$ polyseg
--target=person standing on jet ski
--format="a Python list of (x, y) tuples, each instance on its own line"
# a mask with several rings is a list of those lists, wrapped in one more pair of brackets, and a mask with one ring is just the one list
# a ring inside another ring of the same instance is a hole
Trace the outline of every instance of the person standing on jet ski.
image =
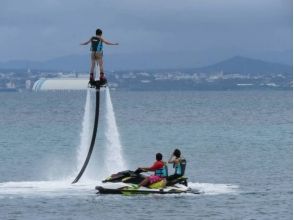
[(150, 167), (141, 167), (136, 170), (135, 173), (139, 173), (143, 171), (154, 171), (154, 175), (149, 176), (144, 179), (139, 185), (138, 187), (143, 186), (147, 186), (154, 183), (158, 182), (166, 178), (167, 174), (167, 168), (165, 164), (162, 160), (163, 157), (161, 153), (157, 153), (156, 156), (156, 160), (152, 166)]
[(181, 151), (179, 149), (175, 149), (173, 153), (168, 161), (168, 163), (169, 163), (173, 164), (174, 170), (175, 168), (175, 172), (174, 174), (167, 177), (167, 181), (171, 181), (180, 177), (184, 175), (185, 172), (186, 162), (185, 158), (181, 157)]

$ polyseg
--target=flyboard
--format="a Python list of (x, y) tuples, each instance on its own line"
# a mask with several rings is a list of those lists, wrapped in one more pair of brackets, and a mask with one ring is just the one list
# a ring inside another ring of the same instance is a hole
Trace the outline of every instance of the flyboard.
[(92, 153), (94, 148), (96, 137), (99, 119), (100, 98), (100, 88), (102, 87), (106, 87), (107, 81), (105, 78), (104, 80), (94, 81), (90, 81), (89, 84), (90, 88), (95, 88), (96, 90), (96, 99), (95, 114), (94, 125), (92, 135), (92, 137), (88, 153), (84, 163), (80, 171), (75, 179), (72, 183), (72, 184), (77, 183), (82, 176), (88, 164)]

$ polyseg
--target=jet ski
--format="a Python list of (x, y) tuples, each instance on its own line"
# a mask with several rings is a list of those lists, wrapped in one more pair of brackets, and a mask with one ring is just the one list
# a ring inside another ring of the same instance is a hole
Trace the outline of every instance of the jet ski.
[(95, 187), (99, 194), (121, 194), (125, 195), (142, 194), (170, 194), (189, 193), (187, 192), (194, 193), (199, 193), (191, 190), (188, 186), (186, 177), (182, 176), (176, 179), (169, 181), (165, 180), (165, 179), (155, 183), (151, 184), (147, 187), (142, 187), (144, 186), (139, 187), (138, 185), (141, 181), (145, 179), (146, 176), (140, 173), (134, 171), (126, 170), (127, 171), (122, 171), (112, 175), (104, 180), (103, 180), (101, 185)]

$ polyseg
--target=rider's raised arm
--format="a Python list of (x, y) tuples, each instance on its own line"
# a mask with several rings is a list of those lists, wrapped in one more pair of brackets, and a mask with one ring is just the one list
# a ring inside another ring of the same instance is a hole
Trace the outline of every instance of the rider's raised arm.
[(99, 38), (103, 41), (102, 42), (108, 45), (120, 45), (117, 43), (113, 43), (101, 37)]
[(89, 39), (89, 40), (80, 44), (81, 45), (86, 45), (90, 43), (91, 41), (91, 39)]

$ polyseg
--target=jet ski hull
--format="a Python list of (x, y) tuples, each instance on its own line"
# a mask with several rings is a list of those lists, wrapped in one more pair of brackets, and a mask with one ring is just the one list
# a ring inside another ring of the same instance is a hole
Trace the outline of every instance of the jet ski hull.
[(145, 194), (177, 194), (190, 192), (191, 190), (190, 188), (182, 185), (177, 185), (169, 187), (167, 187), (159, 189), (153, 189), (145, 187), (141, 187), (137, 188), (130, 184), (126, 184), (122, 186), (120, 183), (115, 183), (111, 184), (104, 184), (95, 187), (99, 194), (121, 194), (126, 195)]
[(175, 194), (186, 193), (189, 191), (173, 190), (160, 189), (156, 190), (152, 189), (153, 190), (145, 189), (147, 190), (141, 189), (109, 189), (101, 187), (96, 187), (97, 191), (98, 189), (99, 194), (118, 194), (127, 195), (144, 194)]
[(138, 187), (138, 184), (146, 177), (142, 175), (130, 170), (126, 170), (112, 175), (106, 179), (102, 181), (101, 185), (95, 187), (99, 194), (121, 194), (125, 195), (142, 194), (169, 194), (192, 193), (199, 193), (191, 190), (188, 186), (187, 182), (187, 178), (183, 176), (164, 183), (163, 180), (152, 184), (147, 187)]

